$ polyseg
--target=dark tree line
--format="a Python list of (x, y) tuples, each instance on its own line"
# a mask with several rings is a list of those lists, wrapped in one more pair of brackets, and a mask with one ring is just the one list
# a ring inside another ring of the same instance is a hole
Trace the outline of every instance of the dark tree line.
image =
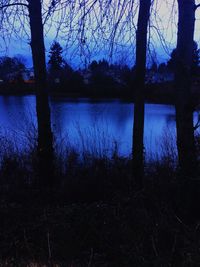
[(82, 69), (75, 70), (67, 63), (63, 56), (63, 49), (59, 42), (54, 41), (51, 47), (50, 46), (48, 65), (48, 82), (53, 92), (65, 92), (74, 94), (77, 93), (84, 96), (88, 95), (96, 97), (101, 96), (123, 96), (130, 97), (130, 84), (132, 73), (133, 72), (127, 65), (111, 64), (107, 60), (103, 59), (98, 61), (94, 60)]
[(11, 58), (11, 57), (6, 56), (4, 57), (0, 57), (0, 77), (3, 81), (7, 81), (12, 80), (14, 79), (18, 81), (22, 81), (23, 79), (22, 75), (23, 75), (24, 72), (26, 72), (26, 67), (23, 61), (23, 59), (18, 58), (20, 57), (15, 57)]

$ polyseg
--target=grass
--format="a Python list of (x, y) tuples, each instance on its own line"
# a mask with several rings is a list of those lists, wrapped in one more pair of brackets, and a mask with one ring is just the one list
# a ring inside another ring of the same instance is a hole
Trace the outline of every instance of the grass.
[(171, 145), (171, 139), (167, 134), (163, 140), (163, 156), (158, 155), (146, 161), (145, 188), (141, 191), (135, 191), (131, 184), (132, 174), (131, 159), (119, 156), (116, 142), (112, 142), (112, 150), (105, 150), (106, 134), (101, 133), (95, 128), (96, 138), (92, 144), (88, 142), (91, 132), (88, 132), (88, 136), (79, 132), (80, 139), (82, 144), (82, 153), (76, 150), (67, 138), (59, 137), (59, 142), (55, 140), (56, 162), (56, 176), (59, 181), (57, 187), (49, 189), (41, 189), (36, 187), (34, 183), (36, 168), (36, 149), (32, 142), (28, 145), (27, 140), (36, 140), (32, 135), (34, 130), (29, 131), (28, 138), (24, 138), (27, 144), (24, 150), (17, 146), (16, 137), (11, 139), (1, 135), (0, 194), (0, 266), (27, 266), (54, 266), (58, 267), (101, 266), (115, 267), (144, 266), (200, 266), (199, 250), (200, 242), (200, 226), (199, 202), (200, 190), (199, 181), (194, 181), (186, 186), (178, 178), (176, 164), (176, 154)]

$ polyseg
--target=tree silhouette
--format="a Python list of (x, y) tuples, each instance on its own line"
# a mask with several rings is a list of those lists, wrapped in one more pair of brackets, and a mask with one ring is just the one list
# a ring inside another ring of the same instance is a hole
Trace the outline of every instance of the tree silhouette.
[(40, 183), (46, 185), (50, 185), (53, 181), (53, 165), (54, 167), (53, 158), (53, 140), (51, 128), (50, 108), (49, 106), (48, 93), (46, 83), (46, 66), (45, 53), (44, 38), (42, 17), (41, 4), (41, 0), (29, 0), (29, 4), (28, 6), (30, 22), (31, 38), (31, 45), (33, 61), (35, 77), (36, 81), (36, 104), (38, 127), (38, 146), (39, 168)]
[(5, 56), (0, 58), (0, 72), (1, 76), (0, 78), (4, 80), (4, 81), (8, 81), (11, 75), (14, 77), (22, 77), (22, 75), (26, 70), (25, 64), (24, 64), (20, 58), (14, 57), (13, 58)]
[(133, 172), (135, 179), (136, 185), (139, 189), (143, 186), (144, 164), (144, 104), (144, 91), (145, 81), (146, 63), (147, 41), (147, 31), (149, 19), (150, 14), (151, 0), (140, 0), (139, 14), (137, 27), (136, 40), (136, 53), (135, 76), (135, 93), (134, 116), (133, 139)]
[(194, 136), (193, 117), (192, 97), (191, 92), (191, 75), (193, 56), (194, 46), (193, 37), (194, 39), (195, 7), (195, 0), (190, 0), (186, 1), (178, 0), (179, 17), (178, 20), (178, 29), (176, 53), (175, 83), (176, 97), (176, 116), (177, 138), (177, 142), (179, 161), (182, 177), (186, 178), (188, 177), (192, 177), (196, 175), (196, 156)]
[(52, 71), (57, 71), (62, 69), (63, 67), (63, 65), (64, 61), (62, 56), (63, 50), (61, 46), (58, 42), (55, 41), (52, 45), (50, 49), (49, 55), (49, 59), (48, 64), (51, 72)]
[[(199, 51), (197, 42), (193, 41), (193, 46), (192, 61), (191, 71), (192, 69), (192, 75), (197, 75), (198, 73), (199, 66), (200, 50)], [(177, 49), (174, 49), (171, 54), (171, 58), (170, 59), (167, 63), (168, 68), (173, 71), (177, 70), (176, 69), (177, 55)]]
[[(46, 65), (45, 54), (44, 37), (43, 28), (42, 11), (42, 7), (41, 0), (30, 0), (22, 1), (2, 0), (0, 6), (0, 10), (2, 15), (1, 22), (2, 24), (6, 19), (8, 23), (10, 17), (14, 19), (20, 15), (21, 16), (22, 14), (24, 18), (29, 17), (29, 22), (31, 39), (30, 43), (32, 54), (33, 63), (35, 80), (36, 88), (36, 110), (37, 114), (38, 134), (38, 145), (37, 149), (39, 162), (39, 178), (41, 184), (49, 185), (52, 181), (53, 177), (53, 140), (51, 128), (50, 110), (48, 98), (48, 94), (46, 84)], [(13, 24), (9, 25), (15, 33), (15, 19)], [(25, 25), (21, 24), (22, 30)], [(0, 29), (4, 29), (3, 25)], [(50, 4), (49, 8), (52, 6)]]

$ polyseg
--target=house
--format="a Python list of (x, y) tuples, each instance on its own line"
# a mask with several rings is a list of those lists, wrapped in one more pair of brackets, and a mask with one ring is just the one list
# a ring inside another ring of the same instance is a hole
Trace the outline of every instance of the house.
[(80, 69), (79, 72), (80, 74), (83, 78), (84, 84), (88, 85), (90, 82), (92, 75), (92, 71), (89, 69)]
[(33, 68), (27, 68), (22, 74), (22, 75), (24, 82), (25, 83), (26, 83), (30, 84), (35, 83), (34, 76), (34, 72)]

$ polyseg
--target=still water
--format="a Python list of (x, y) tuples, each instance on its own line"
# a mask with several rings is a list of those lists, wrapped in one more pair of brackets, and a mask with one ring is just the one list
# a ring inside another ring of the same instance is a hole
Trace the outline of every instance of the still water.
[[(133, 104), (116, 100), (93, 101), (89, 99), (81, 99), (73, 100), (66, 98), (51, 98), (50, 100), (53, 131), (56, 139), (62, 141), (62, 145), (70, 145), (80, 150), (88, 150), (92, 153), (105, 153), (116, 146), (121, 155), (128, 155), (131, 153), (133, 120)], [(32, 126), (36, 124), (35, 101), (35, 96), (0, 96), (0, 123), (1, 135), (5, 135), (17, 140), (19, 146), (23, 146), (24, 135), (28, 132), (30, 142), (31, 131), (34, 131)], [(146, 104), (145, 109), (145, 151), (147, 154), (152, 153), (159, 153), (167, 139), (172, 140), (175, 135), (175, 111), (174, 106), (157, 104)]]

